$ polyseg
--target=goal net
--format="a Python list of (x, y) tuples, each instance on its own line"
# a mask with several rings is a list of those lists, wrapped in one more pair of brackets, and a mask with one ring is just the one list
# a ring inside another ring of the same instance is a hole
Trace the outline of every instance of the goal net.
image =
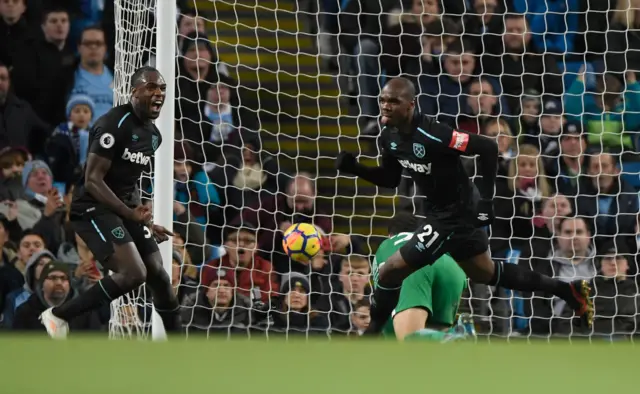
[[(506, 10), (500, 1), (373, 0), (369, 1), (220, 0), (179, 2), (176, 44), (177, 51), (176, 98), (165, 105), (176, 105), (176, 185), (173, 207), (178, 236), (175, 276), (188, 330), (227, 334), (242, 332), (358, 333), (366, 321), (369, 270), (353, 256), (371, 257), (387, 233), (387, 221), (403, 209), (421, 215), (425, 202), (407, 175), (415, 169), (408, 165), (398, 190), (380, 189), (362, 180), (335, 174), (335, 158), (342, 149), (358, 155), (361, 163), (378, 164), (378, 96), (385, 81), (400, 75), (413, 80), (418, 94), (416, 107), (452, 127), (496, 139), (500, 158), (495, 201), (496, 220), (489, 231), (492, 258), (505, 264), (517, 264), (567, 282), (578, 279), (589, 280), (596, 306), (595, 328), (586, 331), (574, 328), (571, 310), (563, 301), (548, 294), (505, 291), (471, 282), (458, 311), (473, 315), (479, 333), (502, 336), (624, 336), (636, 331), (638, 189), (640, 185), (637, 132), (640, 128), (640, 88), (634, 75), (640, 66), (635, 39), (626, 37), (636, 15), (623, 0), (581, 9), (577, 2), (514, 0)], [(127, 99), (129, 75), (156, 51), (148, 42), (153, 33), (153, 1), (116, 0), (116, 102)], [(305, 266), (289, 261), (282, 254), (280, 230), (289, 222), (310, 221), (327, 234), (326, 258)], [(144, 336), (149, 333), (149, 300), (142, 291), (114, 302), (111, 332), (113, 337)], [(282, 320), (282, 313), (293, 301), (281, 295), (296, 286), (310, 293), (300, 310), (311, 310), (302, 321)], [(475, 158), (463, 159), (465, 169), (476, 182), (481, 176)]]

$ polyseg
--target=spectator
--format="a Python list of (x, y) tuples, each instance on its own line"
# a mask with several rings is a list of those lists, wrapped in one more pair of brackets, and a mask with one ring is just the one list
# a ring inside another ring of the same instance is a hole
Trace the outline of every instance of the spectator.
[[(345, 68), (357, 76), (357, 92), (353, 95), (358, 98), (358, 105), (362, 121), (360, 125), (362, 130), (370, 130), (374, 123), (379, 111), (377, 100), (380, 89), (379, 79), (381, 71), (379, 57), (381, 50), (380, 35), (387, 26), (385, 15), (398, 3), (392, 0), (382, 0), (380, 1), (350, 1), (342, 3), (339, 15), (340, 33), (338, 38), (345, 54), (344, 59), (348, 63)], [(420, 1), (415, 0), (413, 4)]]
[(24, 197), (24, 188), (22, 184), (22, 174), (25, 162), (28, 161), (26, 153), (22, 150), (9, 147), (6, 147), (0, 151), (0, 167), (2, 171), (0, 179), (0, 198), (6, 201), (16, 201), (16, 200)]
[(27, 20), (25, 13), (27, 9), (26, 0), (0, 0), (0, 63), (10, 65), (15, 52), (19, 48), (27, 43), (32, 41), (36, 35), (36, 33), (33, 28)]
[(532, 43), (532, 36), (529, 25), (523, 14), (507, 14), (504, 23), (504, 33), (502, 37), (502, 43), (490, 48), (487, 52), (483, 52), (482, 63), (483, 73), (499, 78), (504, 93), (508, 96), (507, 101), (510, 108), (514, 109), (518, 108), (520, 98), (524, 92), (530, 89), (541, 91), (550, 96), (560, 96), (563, 92), (563, 85), (561, 73), (553, 59), (549, 56), (547, 51), (539, 49), (535, 52)]
[(497, 142), (499, 154), (499, 161), (497, 174), (501, 177), (507, 177), (511, 161), (515, 158), (517, 149), (516, 142), (509, 125), (504, 119), (498, 118), (490, 118), (483, 124), (481, 134), (491, 138), (495, 138)]
[(232, 269), (205, 267), (203, 271), (203, 279), (199, 291), (193, 294), (185, 300), (185, 304), (182, 308), (182, 321), (188, 332), (205, 333), (227, 332), (229, 334), (241, 332), (245, 332), (251, 321), (250, 313), (251, 305), (249, 298), (235, 291), (235, 279)]
[(33, 228), (36, 233), (41, 234), (45, 243), (50, 250), (57, 251), (63, 240), (64, 229), (63, 227), (66, 215), (63, 197), (58, 190), (53, 187), (53, 177), (51, 171), (45, 162), (38, 160), (34, 160), (25, 164), (22, 177), (25, 190), (25, 200), (18, 200), (19, 220), (20, 224), (23, 229)]
[(93, 119), (98, 119), (113, 107), (113, 90), (114, 78), (110, 69), (105, 65), (106, 53), (105, 34), (101, 27), (91, 26), (84, 29), (80, 37), (79, 45), (80, 61), (73, 73), (70, 92), (70, 96), (79, 95), (85, 95), (90, 97), (94, 103), (94, 108)]
[[(308, 174), (299, 174), (289, 182), (285, 190), (287, 194), (279, 193), (261, 200), (257, 203), (243, 208), (241, 216), (232, 222), (232, 226), (239, 227), (244, 223), (254, 224), (259, 222), (258, 247), (271, 261), (276, 272), (283, 274), (291, 271), (291, 262), (282, 249), (282, 233), (294, 223), (312, 223), (319, 227), (327, 234), (331, 234), (331, 220), (329, 216), (316, 209), (315, 200), (316, 196), (315, 185)], [(345, 247), (338, 241), (339, 246)]]
[(426, 27), (433, 23), (443, 24), (439, 16), (441, 12), (439, 1), (435, 0), (413, 0), (410, 12), (397, 15), (392, 15), (398, 19), (390, 22), (388, 27), (383, 25), (381, 37), (381, 45), (380, 62), (387, 77), (395, 77), (407, 73), (411, 60), (416, 59), (421, 55), (423, 50), (422, 39), (422, 35)]
[(174, 203), (174, 219), (184, 223), (188, 223), (195, 222), (204, 227), (211, 223), (219, 216), (221, 200), (217, 189), (215, 185), (211, 183), (207, 174), (200, 165), (188, 159), (191, 153), (189, 145), (184, 145), (177, 143), (174, 149), (174, 172), (175, 178)]
[(317, 334), (326, 333), (329, 327), (329, 322), (325, 313), (316, 310), (310, 302), (310, 286), (307, 277), (299, 273), (293, 272), (282, 277), (282, 283), (280, 289), (281, 294), (275, 307), (269, 311), (269, 331), (284, 332), (288, 334)]
[(24, 286), (14, 290), (7, 295), (5, 303), (5, 307), (3, 313), (3, 325), (9, 328), (13, 326), (14, 316), (18, 308), (25, 302), (26, 302), (37, 287), (36, 284), (40, 281), (41, 273), (44, 267), (56, 258), (51, 252), (46, 249), (35, 253), (29, 259), (26, 264), (24, 276)]
[(423, 33), (421, 37), (421, 52), (415, 57), (408, 57), (403, 70), (410, 79), (417, 79), (420, 75), (425, 74), (433, 76), (440, 74), (442, 61), (441, 56), (446, 50), (446, 48), (458, 39), (461, 32), (461, 26), (449, 18), (444, 17), (435, 20), (425, 25)]
[(547, 256), (553, 249), (553, 243), (555, 238), (560, 232), (560, 225), (565, 218), (571, 217), (574, 211), (572, 204), (566, 196), (560, 194), (556, 194), (547, 198), (543, 199), (542, 208), (539, 216), (535, 217), (533, 222), (535, 227), (533, 238), (531, 240), (531, 255), (537, 257)]
[(241, 146), (241, 139), (239, 131), (240, 122), (238, 113), (238, 109), (231, 104), (231, 88), (235, 85), (235, 81), (228, 77), (221, 75), (220, 80), (211, 84), (206, 93), (207, 97), (206, 101), (202, 101), (202, 107), (201, 111), (205, 116), (204, 123), (207, 127), (202, 131), (202, 136), (204, 155), (204, 161), (208, 163), (217, 163), (224, 159), (221, 155), (222, 148), (230, 145), (235, 146)]
[(75, 52), (66, 44), (69, 33), (70, 22), (68, 12), (63, 8), (54, 6), (46, 11), (43, 16), (41, 28), (44, 34), (42, 38), (38, 38), (32, 45), (24, 45), (19, 47), (14, 55), (12, 63), (12, 76), (14, 91), (17, 96), (30, 103), (36, 113), (46, 122), (51, 125), (58, 124), (66, 119), (64, 110), (65, 98), (65, 84), (66, 76), (72, 71), (75, 60)]
[(277, 176), (280, 172), (277, 158), (263, 152), (259, 137), (244, 137), (241, 152), (237, 154), (229, 150), (223, 155), (227, 164), (215, 168), (210, 174), (213, 182), (221, 187), (224, 212), (224, 220), (216, 223), (221, 226), (225, 223), (230, 223), (239, 215), (243, 207), (257, 204), (260, 197), (268, 193), (275, 194), (278, 189), (278, 183)]
[(518, 107), (519, 107), (520, 118), (516, 120), (516, 127), (514, 135), (523, 140), (535, 136), (539, 136), (541, 133), (540, 124), (541, 104), (540, 93), (534, 89), (528, 89), (524, 91)]
[(0, 62), (0, 149), (10, 146), (13, 147), (27, 147), (31, 153), (37, 155), (42, 153), (42, 142), (47, 138), (50, 133), (50, 128), (45, 122), (41, 120), (28, 103), (20, 99), (10, 91), (11, 83), (7, 66)]
[[(196, 267), (192, 266), (190, 260), (185, 261), (181, 252), (174, 247), (172, 258), (172, 285), (180, 305), (183, 305), (186, 298), (196, 292), (198, 283), (196, 279), (197, 275), (197, 271)], [(189, 260), (189, 255), (185, 253), (184, 256)]]
[(81, 293), (87, 290), (103, 278), (103, 274), (97, 264), (99, 264), (91, 252), (82, 238), (76, 233), (75, 236), (75, 243), (77, 246), (77, 258), (76, 260), (77, 266), (73, 274), (72, 283), (73, 287), (77, 289)]
[(53, 132), (45, 147), (47, 162), (52, 171), (56, 188), (63, 194), (69, 186), (81, 179), (83, 168), (87, 158), (89, 146), (89, 129), (95, 109), (95, 104), (89, 96), (83, 95), (76, 95), (71, 97), (66, 107), (67, 122), (60, 124)]
[(504, 251), (518, 249), (525, 255), (529, 248), (529, 240), (534, 234), (535, 229), (533, 220), (539, 210), (542, 199), (549, 196), (551, 192), (538, 149), (531, 145), (522, 145), (518, 156), (510, 162), (508, 177), (504, 180), (499, 180), (496, 185), (496, 201), (495, 208), (496, 220), (492, 226), (491, 249), (497, 253)]
[[(560, 225), (560, 232), (557, 238), (558, 247), (545, 258), (532, 258), (531, 263), (531, 268), (540, 273), (567, 282), (579, 279), (592, 280), (597, 273), (595, 263), (595, 250), (592, 245), (591, 240), (592, 233), (585, 219), (581, 217), (565, 218)], [(531, 305), (532, 317), (530, 323), (530, 328), (533, 333), (545, 335), (550, 334), (568, 334), (572, 332), (571, 318), (574, 314), (572, 308), (566, 305), (566, 302), (549, 294), (541, 294), (535, 293)]]
[[(276, 291), (278, 287), (277, 278), (272, 269), (271, 262), (259, 256), (256, 246), (256, 229), (245, 222), (241, 228), (235, 229), (229, 228), (224, 245), (226, 253), (220, 258), (208, 262), (205, 266), (216, 267), (225, 267), (230, 269), (229, 274), (234, 273), (237, 286), (237, 292), (252, 300), (259, 299), (268, 305), (271, 301), (272, 293)], [(212, 279), (203, 271), (202, 280), (206, 283)]]
[[(4, 216), (0, 215), (0, 311), (3, 311), (5, 306), (5, 300), (8, 294), (23, 285), (23, 276), (17, 267), (15, 266), (18, 259), (16, 251), (11, 246), (9, 242), (9, 233), (8, 235), (9, 222)], [(2, 316), (0, 316), (0, 324), (2, 321)]]
[(369, 325), (370, 321), (370, 306), (369, 302), (366, 298), (362, 298), (355, 306), (353, 311), (350, 316), (351, 328), (350, 333), (352, 334), (361, 335), (365, 332)]
[(176, 83), (176, 96), (180, 98), (175, 103), (176, 107), (175, 111), (177, 119), (180, 119), (180, 128), (183, 139), (193, 144), (200, 144), (208, 139), (211, 134), (211, 128), (204, 127), (206, 118), (200, 107), (204, 92), (208, 92), (212, 84), (221, 80), (216, 65), (218, 61), (216, 53), (209, 40), (196, 33), (192, 33), (183, 39), (178, 62), (178, 75)]
[(547, 157), (554, 152), (558, 151), (559, 147), (559, 142), (560, 136), (565, 120), (560, 102), (555, 100), (549, 100), (544, 103), (544, 108), (540, 120), (540, 135), (522, 135), (520, 138), (521, 143), (533, 145), (539, 149), (543, 157)]
[(606, 66), (606, 71), (617, 73), (622, 73), (629, 71), (637, 74), (640, 69), (640, 38), (637, 33), (640, 28), (640, 16), (639, 18), (640, 3), (636, 0), (617, 0), (615, 9), (611, 18), (611, 25), (606, 31), (606, 35), (605, 40), (607, 53), (605, 54)]
[(589, 156), (585, 155), (587, 147), (586, 135), (583, 134), (581, 124), (571, 121), (562, 126), (559, 149), (550, 153), (549, 157), (545, 157), (545, 168), (549, 177), (554, 179), (555, 189), (561, 194), (568, 196), (575, 197), (578, 193), (578, 186), (580, 177), (585, 174), (585, 165)]
[(629, 150), (633, 149), (633, 136), (628, 133), (640, 129), (640, 86), (633, 72), (626, 72), (626, 89), (618, 79), (610, 74), (605, 74), (597, 79), (596, 93), (586, 93), (584, 79), (584, 66), (564, 97), (566, 112), (567, 117), (585, 125), (589, 144), (602, 149)]
[[(460, 98), (469, 92), (469, 88), (474, 79), (477, 62), (474, 48), (469, 40), (463, 39), (455, 42), (448, 46), (442, 60), (444, 72), (436, 78), (425, 75), (419, 78), (419, 87), (421, 94), (418, 99), (420, 110), (425, 114), (437, 116), (438, 120), (456, 128), (456, 117), (462, 112)], [(501, 91), (498, 81), (491, 77), (485, 78), (493, 86), (493, 94), (500, 97)], [(501, 113), (510, 114), (506, 101), (500, 99)]]
[(594, 235), (597, 247), (611, 241), (614, 236), (623, 239), (631, 245), (635, 232), (636, 218), (639, 212), (638, 195), (637, 191), (627, 184), (620, 176), (620, 171), (617, 165), (617, 156), (606, 152), (591, 158), (587, 171), (587, 177), (583, 177), (580, 186), (580, 192), (577, 198), (577, 214), (595, 219), (595, 230)]
[[(31, 295), (16, 311), (15, 318), (13, 324), (13, 329), (19, 331), (46, 331), (39, 319), (40, 314), (50, 307), (54, 307), (60, 305), (67, 300), (75, 296), (75, 291), (70, 284), (68, 268), (68, 263), (50, 262), (41, 270), (40, 280), (36, 282)], [(90, 312), (73, 319), (68, 322), (71, 331), (97, 330), (101, 328), (100, 318), (96, 312)]]
[(472, 11), (463, 15), (463, 24), (465, 29), (465, 33), (471, 36), (474, 46), (479, 49), (482, 54), (490, 51), (497, 47), (500, 47), (500, 37), (504, 31), (504, 19), (503, 15), (505, 11), (504, 7), (503, 0), (471, 0)]
[(365, 298), (371, 291), (370, 284), (370, 277), (371, 269), (369, 260), (361, 256), (355, 255), (351, 255), (342, 260), (338, 281), (333, 283), (334, 290), (330, 293), (330, 319), (332, 329), (345, 333), (351, 329), (350, 318), (351, 313), (356, 309), (356, 304)]
[(330, 265), (328, 253), (325, 253), (324, 249), (320, 249), (317, 254), (313, 257), (309, 263), (309, 269), (310, 273), (309, 278), (311, 292), (310, 295), (310, 299), (313, 305), (317, 305), (319, 309), (327, 311), (331, 310), (329, 296), (332, 291), (332, 286), (330, 281), (332, 274), (332, 263)]
[(527, 17), (533, 34), (533, 45), (540, 52), (547, 52), (557, 54), (573, 54), (576, 37), (580, 33), (579, 29), (578, 12), (580, 9), (579, 4), (579, 0), (512, 0), (515, 12), (522, 14), (527, 13)]
[(489, 120), (494, 119), (501, 114), (501, 110), (498, 97), (494, 94), (493, 87), (490, 82), (483, 78), (474, 78), (469, 84), (468, 91), (468, 95), (461, 95), (460, 112), (457, 121), (457, 126), (462, 129), (470, 133), (479, 134), (483, 124)]
[(635, 335), (639, 324), (638, 317), (638, 284), (628, 276), (629, 269), (628, 250), (622, 243), (617, 246), (610, 244), (605, 248), (599, 261), (601, 275), (596, 276), (592, 284), (594, 295), (594, 333), (613, 337)]
[(18, 246), (18, 251), (17, 258), (10, 262), (10, 263), (17, 271), (22, 278), (20, 281), (21, 286), (24, 282), (24, 277), (28, 261), (29, 261), (34, 254), (46, 250), (46, 246), (44, 238), (39, 234), (32, 231), (25, 231), (23, 234)]

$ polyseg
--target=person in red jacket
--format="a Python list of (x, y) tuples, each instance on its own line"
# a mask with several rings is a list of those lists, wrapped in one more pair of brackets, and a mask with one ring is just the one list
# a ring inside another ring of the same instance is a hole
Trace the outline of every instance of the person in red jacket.
[[(266, 304), (270, 304), (271, 298), (278, 289), (277, 274), (273, 271), (271, 262), (259, 255), (257, 247), (257, 229), (248, 223), (239, 228), (229, 228), (224, 242), (225, 254), (220, 258), (209, 261), (205, 265), (213, 267), (226, 267), (235, 269), (237, 292), (249, 297), (254, 301), (259, 300)], [(202, 270), (201, 283), (211, 283), (212, 278), (207, 277), (212, 270)]]

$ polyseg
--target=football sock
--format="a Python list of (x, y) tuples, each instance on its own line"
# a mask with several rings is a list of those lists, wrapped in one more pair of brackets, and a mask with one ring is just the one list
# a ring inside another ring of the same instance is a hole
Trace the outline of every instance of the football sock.
[(156, 307), (156, 311), (162, 319), (165, 330), (168, 333), (181, 333), (183, 330), (180, 314), (180, 308), (175, 298), (172, 306), (165, 307), (168, 309), (161, 309), (158, 307)]
[(494, 276), (489, 285), (493, 286), (497, 286), (518, 291), (530, 292), (539, 291), (546, 292), (565, 299), (572, 297), (570, 284), (554, 279), (518, 265), (500, 262), (496, 262), (495, 267)]
[(111, 277), (107, 276), (83, 293), (67, 302), (66, 302), (52, 310), (53, 315), (66, 321), (68, 321), (73, 318), (79, 316), (88, 311), (96, 309), (128, 293), (123, 291)]
[(378, 287), (373, 291), (370, 313), (371, 318), (369, 326), (363, 335), (375, 335), (380, 333), (391, 316), (392, 313), (398, 302), (401, 288), (389, 289)]

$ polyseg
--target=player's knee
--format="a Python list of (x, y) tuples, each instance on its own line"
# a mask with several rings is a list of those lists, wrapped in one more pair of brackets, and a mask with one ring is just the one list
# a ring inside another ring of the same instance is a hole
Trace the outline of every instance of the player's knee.
[(413, 333), (426, 327), (426, 325), (429, 314), (427, 310), (422, 308), (410, 308), (396, 314), (393, 319), (394, 332), (396, 337), (399, 341), (403, 341), (405, 337)]
[(128, 265), (126, 269), (124, 270), (123, 275), (126, 281), (126, 285), (131, 289), (135, 289), (145, 283), (147, 276), (147, 270), (145, 266), (141, 263), (133, 263)]

